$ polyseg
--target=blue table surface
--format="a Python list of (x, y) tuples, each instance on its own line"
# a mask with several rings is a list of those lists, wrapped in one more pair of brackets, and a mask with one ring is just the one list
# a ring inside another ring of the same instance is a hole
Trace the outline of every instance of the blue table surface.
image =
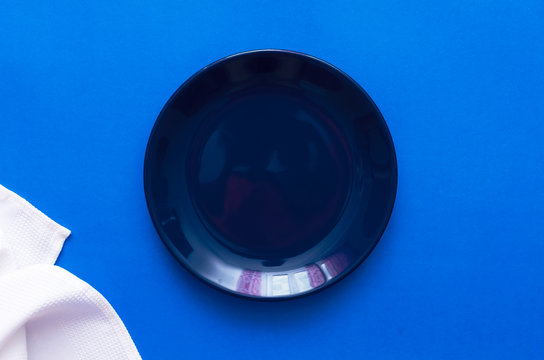
[[(423, 1), (207, 1), (4, 1), (0, 6), (0, 183), (28, 199), (51, 217), (73, 231), (57, 263), (94, 286), (110, 301), (125, 323), (144, 359), (362, 358), (379, 359), (544, 359), (544, 144), (544, 4), (543, 0)], [(334, 287), (311, 297), (284, 303), (257, 303), (228, 296), (202, 284), (180, 266), (159, 240), (150, 220), (145, 203), (142, 176), (145, 145), (156, 117), (174, 90), (199, 68), (227, 54), (258, 48), (285, 48), (313, 54), (343, 69), (366, 89), (381, 110), (389, 126), (397, 150), (399, 173), (398, 195), (391, 221), (377, 248), (358, 270)]]

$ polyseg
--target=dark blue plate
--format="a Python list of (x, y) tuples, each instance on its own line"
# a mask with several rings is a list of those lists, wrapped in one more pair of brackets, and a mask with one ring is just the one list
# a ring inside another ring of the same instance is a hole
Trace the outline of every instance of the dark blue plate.
[(151, 133), (145, 157), (144, 186), (149, 212), (160, 237), (179, 262), (200, 279), (215, 287), (233, 294), (260, 299), (283, 299), (308, 294), (327, 287), (345, 276), (366, 258), (378, 241), (386, 226), (394, 204), (397, 182), (397, 170), (394, 146), (386, 124), (374, 103), (358, 84), (338, 69), (316, 58), (295, 52), (276, 50), (260, 50), (233, 55), (220, 60), (199, 71), (177, 90), (162, 110)]

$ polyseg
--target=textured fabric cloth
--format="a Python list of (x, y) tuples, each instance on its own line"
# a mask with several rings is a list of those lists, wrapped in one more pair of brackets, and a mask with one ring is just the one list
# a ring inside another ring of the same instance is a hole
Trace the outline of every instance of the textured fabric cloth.
[(70, 231), (54, 222), (19, 196), (0, 185), (0, 360), (80, 360), (101, 359), (124, 360), (141, 359), (139, 354), (122, 322), (105, 298), (88, 284), (54, 264)]

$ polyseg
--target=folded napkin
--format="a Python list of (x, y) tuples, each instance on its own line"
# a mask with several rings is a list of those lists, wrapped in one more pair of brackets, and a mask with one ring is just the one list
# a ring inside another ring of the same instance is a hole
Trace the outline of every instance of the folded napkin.
[(64, 241), (70, 234), (69, 230), (57, 224), (19, 196), (0, 185), (0, 360), (88, 360), (92, 359), (109, 360), (124, 360), (141, 359), (139, 354), (122, 322), (114, 310), (104, 297), (89, 285), (62, 268), (53, 265), (61, 251)]

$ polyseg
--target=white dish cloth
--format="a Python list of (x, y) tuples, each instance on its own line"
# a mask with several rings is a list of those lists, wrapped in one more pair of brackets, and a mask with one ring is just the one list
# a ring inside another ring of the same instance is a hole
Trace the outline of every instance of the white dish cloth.
[(70, 234), (69, 230), (57, 224), (22, 198), (0, 185), (0, 360), (126, 360), (141, 359), (139, 354), (126, 328), (114, 310), (102, 295), (86, 283), (62, 268), (53, 265), (61, 251), (64, 241)]

